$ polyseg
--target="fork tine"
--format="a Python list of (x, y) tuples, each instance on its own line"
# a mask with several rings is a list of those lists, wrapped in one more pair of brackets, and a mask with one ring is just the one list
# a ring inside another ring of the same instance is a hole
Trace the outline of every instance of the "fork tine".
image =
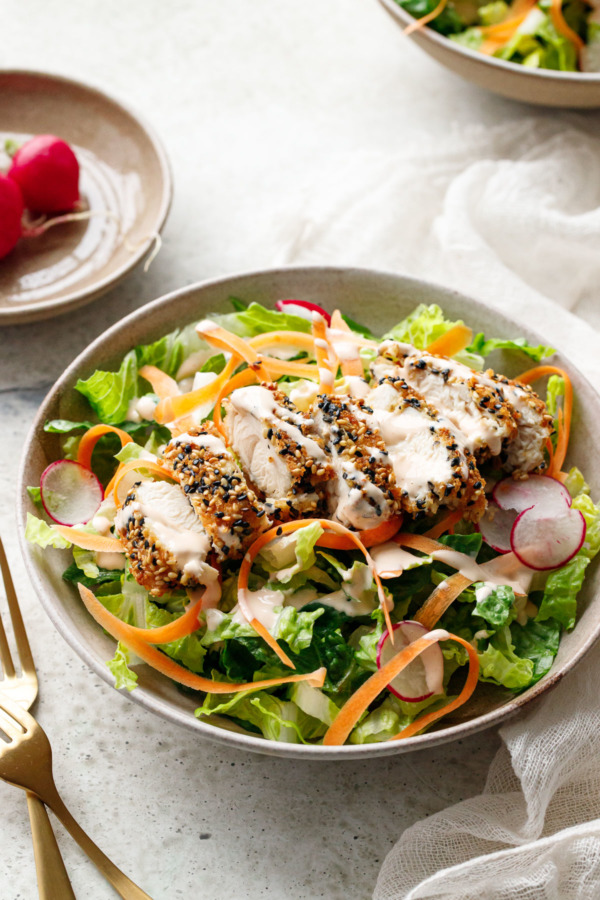
[[(21, 715), (24, 711), (15, 704), (0, 695), (0, 730), (13, 740), (27, 732), (27, 726), (21, 720)], [(0, 754), (1, 752), (1, 744), (0, 746)]]
[[(21, 613), (2, 541), (0, 537), (0, 565), (17, 648), (22, 671), (35, 675), (35, 666)], [(14, 668), (5, 633), (0, 621), (0, 659), (4, 665), (7, 675), (14, 675)], [(11, 672), (6, 665), (5, 655), (9, 659)]]

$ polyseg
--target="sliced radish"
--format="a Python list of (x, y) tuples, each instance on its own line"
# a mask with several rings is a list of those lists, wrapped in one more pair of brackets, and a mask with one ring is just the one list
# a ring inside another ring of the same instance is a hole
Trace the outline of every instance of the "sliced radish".
[(484, 514), (477, 524), (477, 528), (481, 534), (484, 541), (494, 550), (500, 553), (511, 552), (511, 532), (515, 521), (519, 513), (513, 509), (501, 509), (492, 499), (488, 504)]
[(50, 464), (41, 475), (40, 484), (41, 500), (45, 510), (51, 519), (59, 524), (70, 526), (86, 523), (91, 520), (97, 511), (104, 497), (103, 489), (99, 481), (92, 471), (76, 462), (63, 459)]
[(519, 560), (525, 565), (532, 569), (541, 571), (560, 567), (566, 564), (579, 550), (584, 543), (586, 532), (586, 522), (580, 511), (567, 508), (558, 516), (540, 516), (538, 507), (523, 511), (518, 516), (511, 531), (511, 548)]
[(276, 302), (275, 307), (278, 311), (285, 312), (305, 319), (312, 322), (312, 313), (316, 312), (323, 316), (328, 326), (332, 323), (330, 314), (317, 304), (307, 301), (292, 299), (283, 299)]
[[(426, 649), (398, 675), (388, 686), (390, 691), (401, 700), (412, 702), (422, 701), (433, 695), (443, 692), (444, 658), (438, 642)], [(377, 665), (379, 669), (405, 647), (427, 634), (429, 630), (416, 621), (404, 621), (393, 625), (395, 644), (392, 645), (387, 632), (380, 639), (377, 650)]]
[(539, 515), (561, 515), (566, 507), (571, 507), (571, 498), (567, 488), (560, 482), (548, 475), (530, 475), (527, 479), (516, 481), (509, 477), (503, 479), (496, 484), (492, 496), (494, 501), (503, 510), (515, 510), (519, 513), (534, 506)]

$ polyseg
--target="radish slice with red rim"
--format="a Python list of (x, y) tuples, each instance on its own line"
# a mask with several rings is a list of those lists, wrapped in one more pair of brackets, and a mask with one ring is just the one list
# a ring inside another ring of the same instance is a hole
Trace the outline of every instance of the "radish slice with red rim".
[[(426, 649), (398, 675), (388, 686), (390, 691), (402, 701), (415, 702), (424, 700), (435, 694), (443, 694), (444, 658), (439, 644), (436, 643)], [(418, 622), (407, 620), (394, 625), (393, 629), (395, 642), (393, 646), (387, 632), (382, 635), (377, 648), (377, 665), (379, 669), (405, 647), (427, 634), (428, 630)]]
[(498, 553), (506, 553), (511, 551), (511, 532), (516, 519), (519, 514), (515, 509), (501, 509), (492, 499), (488, 504), (485, 512), (476, 526), (486, 544)]
[(500, 509), (521, 512), (535, 506), (538, 515), (562, 515), (566, 508), (571, 507), (571, 497), (567, 489), (562, 483), (550, 476), (544, 475), (530, 475), (527, 479), (516, 481), (510, 477), (503, 479), (496, 484), (491, 496)]
[(74, 461), (64, 459), (51, 463), (42, 473), (40, 481), (40, 491), (41, 501), (46, 512), (51, 519), (58, 524), (70, 526), (87, 523), (93, 518), (104, 498), (103, 488), (98, 479), (91, 470)]
[(307, 301), (292, 299), (283, 299), (276, 302), (275, 307), (278, 311), (283, 312), (300, 317), (312, 322), (312, 313), (315, 312), (323, 316), (328, 326), (331, 324), (331, 317), (329, 313), (317, 304)]
[(580, 511), (567, 508), (558, 516), (540, 516), (538, 508), (531, 508), (519, 514), (514, 524), (511, 534), (511, 547), (518, 559), (525, 565), (534, 570), (542, 571), (561, 567), (577, 554), (584, 542), (586, 533), (586, 522)]

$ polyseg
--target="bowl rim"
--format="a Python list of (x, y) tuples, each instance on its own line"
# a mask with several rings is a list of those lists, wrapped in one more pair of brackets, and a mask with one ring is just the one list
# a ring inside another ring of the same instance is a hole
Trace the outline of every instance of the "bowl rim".
[[(26, 491), (25, 472), (29, 448), (34, 442), (46, 419), (46, 411), (72, 376), (115, 336), (125, 331), (130, 324), (177, 300), (207, 288), (226, 286), (232, 281), (251, 280), (306, 273), (319, 273), (322, 277), (358, 276), (400, 280), (406, 288), (431, 288), (439, 297), (439, 302), (443, 307), (444, 297), (465, 300), (474, 311), (490, 309), (487, 304), (458, 291), (430, 281), (383, 270), (360, 267), (306, 265), (250, 270), (200, 281), (172, 291), (135, 310), (112, 325), (96, 338), (70, 363), (45, 396), (26, 436), (18, 472), (16, 514), (18, 538), (28, 573), (46, 613), (60, 634), (94, 673), (114, 689), (114, 679), (103, 661), (98, 661), (77, 630), (66, 626), (59, 613), (61, 604), (38, 571), (35, 549), (25, 538), (25, 523), (30, 502)], [(220, 728), (199, 719), (144, 687), (139, 687), (133, 692), (118, 691), (144, 708), (215, 742), (265, 754), (291, 758), (353, 760), (397, 754), (434, 746), (466, 737), (496, 725), (515, 715), (553, 687), (582, 660), (600, 636), (600, 619), (560, 671), (554, 672), (499, 707), (465, 722), (398, 741), (329, 747), (317, 744), (292, 744)], [(545, 344), (543, 336), (494, 308), (494, 314), (511, 328), (516, 326)], [(568, 369), (577, 375), (593, 392), (597, 393), (589, 380), (568, 360)]]
[[(166, 222), (173, 199), (173, 176), (170, 162), (163, 144), (153, 126), (141, 115), (127, 103), (122, 101), (103, 89), (84, 79), (69, 77), (49, 70), (6, 68), (0, 68), (0, 79), (11, 76), (32, 78), (41, 82), (48, 81), (81, 89), (118, 109), (134, 122), (146, 136), (159, 164), (162, 185), (160, 205), (155, 221), (156, 234), (160, 234)], [(60, 315), (77, 306), (97, 298), (119, 282), (139, 264), (152, 246), (156, 237), (152, 234), (138, 246), (122, 264), (113, 272), (82, 290), (73, 290), (58, 299), (37, 301), (18, 308), (0, 308), (0, 324), (12, 325)]]
[[(571, 72), (556, 70), (531, 68), (487, 55), (452, 41), (447, 37), (428, 27), (424, 27), (417, 32), (410, 33), (409, 37), (431, 41), (442, 49), (448, 49), (464, 56), (474, 62), (495, 67), (506, 73), (516, 76), (520, 74), (525, 78), (542, 78), (549, 82), (556, 81), (567, 83), (574, 83), (596, 85), (600, 84), (600, 73), (582, 72)], [(416, 22), (415, 18), (408, 13), (394, 0), (378, 0), (382, 5), (393, 17), (397, 18), (408, 26)]]

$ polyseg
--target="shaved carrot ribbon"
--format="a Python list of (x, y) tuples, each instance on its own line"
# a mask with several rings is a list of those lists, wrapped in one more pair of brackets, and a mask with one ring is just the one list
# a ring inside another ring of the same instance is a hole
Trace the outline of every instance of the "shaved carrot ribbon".
[(330, 394), (333, 392), (335, 374), (332, 368), (329, 357), (330, 348), (327, 339), (327, 326), (324, 318), (319, 313), (313, 313), (312, 326), (312, 332), (314, 340), (315, 352), (319, 375), (319, 393)]
[[(364, 377), (363, 365), (360, 357), (358, 345), (356, 345), (356, 354), (350, 358), (340, 358), (338, 354), (338, 361), (343, 375), (351, 377)], [(350, 338), (352, 333), (350, 328), (344, 320), (339, 310), (335, 310), (332, 314), (331, 319), (331, 327), (329, 332), (329, 336), (333, 346), (334, 352), (336, 352), (336, 341), (332, 334), (333, 331), (339, 331), (344, 333), (344, 338)], [(343, 342), (348, 344), (348, 339)]]
[(63, 537), (79, 548), (96, 552), (119, 553), (125, 552), (123, 545), (118, 539), (96, 534), (88, 533), (79, 529), (56, 524), (52, 527)]
[[(401, 515), (390, 518), (377, 527), (357, 532), (357, 534), (365, 548), (373, 547), (390, 540), (396, 535), (402, 526), (403, 519)], [(319, 538), (318, 545), (322, 547), (343, 550), (353, 550), (356, 544), (349, 538), (343, 535), (335, 534), (324, 534)]]
[(270, 348), (275, 348), (282, 345), (285, 347), (293, 347), (307, 352), (314, 355), (314, 341), (312, 335), (308, 333), (292, 331), (272, 331), (256, 336), (248, 340), (248, 345), (255, 350), (262, 350)]
[(520, 2), (517, 1), (509, 11), (512, 15), (500, 22), (487, 26), (477, 26), (484, 36), (492, 41), (497, 41), (503, 43), (512, 37), (516, 29), (522, 24), (536, 4), (537, 0), (524, 0)]
[(248, 386), (260, 380), (259, 376), (251, 366), (236, 375), (222, 385), (216, 398), (213, 413), (213, 421), (215, 426), (226, 441), (227, 439), (227, 433), (222, 421), (221, 408), (223, 399), (237, 389), (243, 387)]
[(423, 536), (433, 539), (437, 539), (447, 532), (453, 534), (455, 525), (462, 519), (464, 512), (463, 510), (455, 510), (446, 514), (439, 522), (426, 532), (425, 532)]
[(168, 422), (177, 421), (193, 412), (197, 407), (214, 399), (222, 386), (231, 376), (241, 361), (239, 356), (235, 355), (230, 358), (225, 367), (215, 380), (209, 384), (184, 394), (163, 399), (157, 406), (155, 412), (155, 419), (160, 425)]
[(456, 573), (437, 586), (418, 611), (414, 617), (415, 621), (419, 622), (428, 629), (432, 629), (453, 602), (473, 581), (460, 573)]
[(175, 681), (193, 689), (210, 693), (225, 694), (259, 690), (284, 684), (306, 681), (313, 687), (322, 687), (326, 674), (324, 667), (309, 673), (245, 683), (231, 683), (214, 681), (194, 673), (182, 667), (137, 635), (135, 629), (112, 614), (104, 607), (91, 591), (80, 584), (78, 586), (81, 597), (90, 614), (114, 639), (123, 643), (145, 662), (158, 671)]
[(548, 470), (549, 475), (559, 478), (565, 474), (561, 472), (566, 456), (569, 442), (573, 405), (573, 390), (572, 383), (567, 373), (561, 368), (550, 365), (543, 365), (528, 370), (517, 377), (516, 381), (525, 384), (529, 384), (541, 378), (555, 374), (563, 378), (565, 384), (564, 403), (563, 409), (558, 412), (558, 435), (556, 448)]
[(120, 465), (112, 481), (112, 487), (115, 504), (117, 507), (121, 505), (122, 501), (119, 495), (118, 490), (124, 478), (129, 472), (134, 471), (145, 470), (162, 478), (169, 479), (177, 482), (178, 479), (174, 472), (156, 461), (141, 459), (131, 460)]
[(441, 336), (428, 345), (426, 352), (431, 354), (440, 356), (451, 357), (463, 350), (472, 343), (473, 331), (462, 323), (458, 323)]
[(338, 746), (343, 745), (362, 715), (382, 691), (415, 659), (430, 646), (442, 640), (454, 640), (466, 648), (469, 656), (469, 669), (466, 682), (459, 696), (441, 709), (417, 719), (413, 723), (390, 739), (394, 740), (406, 738), (420, 731), (427, 725), (466, 702), (473, 692), (478, 681), (479, 665), (476, 651), (467, 641), (442, 629), (438, 629), (427, 634), (402, 649), (388, 662), (374, 673), (346, 702), (324, 736), (323, 744), (327, 746)]
[(554, 26), (558, 32), (562, 34), (565, 38), (573, 44), (579, 54), (585, 45), (583, 40), (574, 30), (570, 28), (563, 15), (562, 8), (562, 0), (552, 0), (550, 10), (551, 19)]
[(163, 371), (155, 366), (151, 365), (145, 365), (139, 371), (140, 376), (149, 382), (155, 394), (161, 399), (163, 399), (180, 394), (180, 390), (177, 382)]
[(79, 443), (77, 461), (81, 465), (90, 470), (93, 451), (98, 440), (105, 435), (109, 433), (114, 433), (119, 437), (122, 447), (133, 441), (131, 435), (121, 429), (115, 427), (110, 425), (100, 424), (93, 426), (84, 433)]
[[(241, 564), (238, 582), (238, 601), (243, 614), (252, 626), (258, 631), (255, 624), (258, 620), (253, 617), (247, 601), (248, 580), (254, 560), (262, 548), (272, 541), (284, 534), (288, 534), (308, 525), (316, 523), (325, 531), (332, 531), (350, 538), (355, 547), (361, 551), (371, 569), (377, 587), (380, 604), (384, 614), (389, 637), (393, 644), (393, 632), (386, 599), (380, 577), (377, 573), (373, 559), (357, 534), (339, 523), (326, 519), (312, 518), (292, 521), (275, 527), (265, 532), (257, 538), (247, 551)], [(263, 626), (259, 623), (260, 628), (264, 630)], [(278, 656), (282, 657), (276, 649)], [(317, 542), (318, 547), (321, 538)]]
[(435, 19), (443, 11), (447, 4), (447, 0), (440, 0), (437, 6), (429, 13), (413, 22), (404, 29), (404, 34), (408, 35), (422, 28), (431, 21)]

